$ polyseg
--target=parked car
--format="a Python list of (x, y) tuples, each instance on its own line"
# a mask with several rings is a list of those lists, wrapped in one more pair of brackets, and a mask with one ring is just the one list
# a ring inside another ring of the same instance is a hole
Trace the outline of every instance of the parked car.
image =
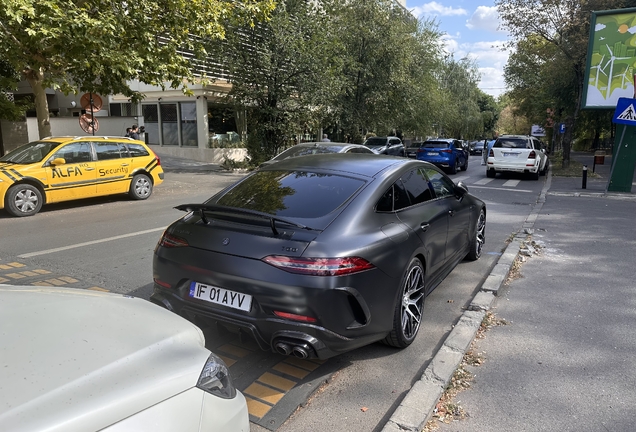
[(406, 154), (404, 145), (399, 137), (391, 136), (386, 137), (371, 137), (366, 140), (363, 145), (371, 149), (374, 153), (379, 154), (398, 156), (404, 157)]
[(455, 174), (460, 169), (467, 170), (468, 166), (468, 153), (463, 147), (460, 141), (453, 139), (437, 138), (425, 141), (419, 149), (417, 153), (417, 159), (432, 163), (446, 170), (451, 174)]
[(484, 148), (486, 140), (478, 140), (480, 141), (476, 141), (474, 146), (472, 149), (471, 154), (478, 155), (482, 155), (482, 153), (484, 150)]
[(503, 135), (497, 138), (489, 152), (487, 160), (487, 177), (494, 178), (497, 172), (510, 172), (523, 173), (530, 176), (533, 180), (538, 180), (540, 175), (545, 175), (550, 164), (543, 145), (539, 139), (533, 136), (521, 135)]
[(417, 153), (424, 143), (423, 141), (413, 141), (410, 145), (405, 148), (405, 152), (407, 157), (412, 158), (417, 158)]
[(37, 431), (65, 432), (179, 431), (249, 432), (249, 417), (245, 398), (233, 385), (228, 369), (222, 360), (204, 347), (204, 337), (200, 329), (191, 323), (145, 300), (125, 295), (68, 288), (0, 285), (0, 359), (0, 430), (16, 432)]
[(268, 161), (264, 162), (261, 166), (268, 165), (290, 157), (294, 157), (306, 155), (332, 153), (358, 153), (375, 154), (369, 148), (363, 145), (347, 143), (327, 142), (309, 142), (295, 145), (287, 149)]
[(163, 183), (164, 175), (159, 158), (144, 142), (125, 137), (106, 137), (85, 136), (81, 137), (50, 137), (21, 146), (0, 158), (0, 209), (4, 209), (13, 216), (30, 216), (36, 214), (44, 204), (93, 197), (127, 193), (134, 200), (145, 200), (152, 194), (153, 186)]
[(480, 256), (485, 239), (486, 205), (470, 194), (462, 183), (456, 184), (434, 165), (410, 159), (381, 156), (324, 154), (286, 159), (258, 170), (204, 202), (184, 204), (175, 208), (187, 213), (167, 228), (155, 249), (153, 261), (154, 291), (150, 300), (191, 320), (223, 326), (252, 336), (262, 349), (303, 358), (327, 358), (381, 340), (394, 347), (403, 348), (412, 343), (418, 333), (425, 298), (463, 259), (477, 260)]

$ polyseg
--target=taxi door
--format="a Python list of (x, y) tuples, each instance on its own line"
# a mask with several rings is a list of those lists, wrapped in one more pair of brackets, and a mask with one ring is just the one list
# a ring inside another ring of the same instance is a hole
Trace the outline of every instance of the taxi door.
[[(46, 199), (47, 203), (57, 202), (94, 196), (96, 192), (96, 176), (95, 163), (92, 156), (91, 145), (87, 142), (73, 142), (60, 147), (48, 160), (44, 167), (48, 183), (48, 188), (46, 188)], [(64, 159), (64, 164), (55, 164), (51, 163), (55, 160)]]
[(96, 166), (97, 176), (97, 195), (107, 195), (127, 192), (130, 184), (131, 160), (127, 149), (123, 144), (115, 142), (94, 142), (97, 158)]

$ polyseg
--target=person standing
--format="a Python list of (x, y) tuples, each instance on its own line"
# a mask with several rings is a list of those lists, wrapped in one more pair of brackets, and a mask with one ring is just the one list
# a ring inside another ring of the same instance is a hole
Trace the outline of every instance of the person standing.
[(129, 135), (132, 139), (139, 140), (140, 138), (138, 130), (138, 126), (135, 124), (133, 124), (131, 128), (130, 135)]
[(129, 126), (127, 129), (126, 127), (126, 132), (124, 136), (125, 137), (130, 137), (131, 135), (130, 136), (131, 132), (131, 128)]
[(325, 142), (330, 142), (330, 139), (329, 139), (327, 134), (323, 134), (322, 140), (320, 141)]

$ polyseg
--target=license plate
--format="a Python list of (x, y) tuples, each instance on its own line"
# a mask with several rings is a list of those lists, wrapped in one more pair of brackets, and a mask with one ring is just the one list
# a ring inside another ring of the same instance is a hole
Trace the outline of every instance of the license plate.
[(428, 152), (427, 155), (432, 156), (436, 156), (440, 154), (437, 152)]
[(195, 298), (217, 304), (248, 312), (250, 311), (252, 300), (252, 296), (221, 288), (192, 281), (190, 287), (189, 297)]
[(509, 152), (507, 153), (503, 153), (503, 155), (504, 157), (509, 156), (517, 156), (521, 153), (515, 152), (517, 153), (513, 152)]

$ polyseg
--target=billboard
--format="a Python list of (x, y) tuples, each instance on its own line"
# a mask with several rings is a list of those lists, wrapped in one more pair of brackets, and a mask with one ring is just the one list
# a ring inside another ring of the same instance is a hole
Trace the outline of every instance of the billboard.
[(634, 98), (634, 75), (636, 71), (636, 7), (616, 10), (596, 12), (592, 13), (583, 93), (582, 108), (595, 108), (600, 109), (615, 108), (620, 97)]

